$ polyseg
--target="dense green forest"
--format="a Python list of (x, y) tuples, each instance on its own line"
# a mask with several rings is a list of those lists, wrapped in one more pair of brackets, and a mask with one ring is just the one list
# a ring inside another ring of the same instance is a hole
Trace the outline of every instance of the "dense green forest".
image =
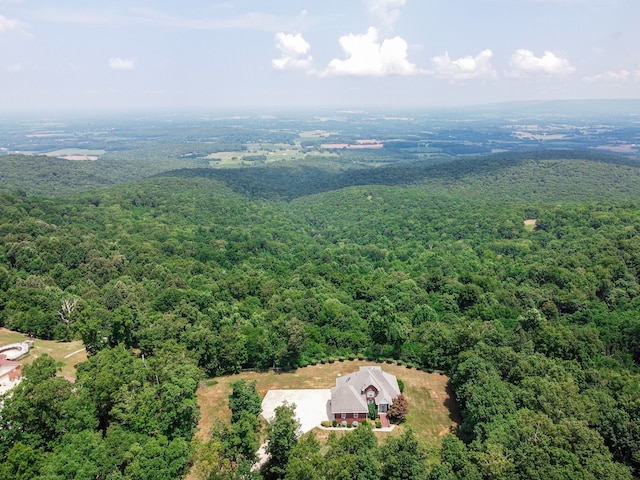
[[(45, 358), (25, 370), (25, 380), (5, 400), (0, 416), (0, 478), (177, 478), (186, 472), (193, 457), (192, 437), (198, 416), (195, 392), (199, 379), (235, 373), (245, 368), (299, 368), (321, 360), (358, 357), (393, 359), (414, 368), (439, 369), (448, 373), (463, 417), (458, 431), (444, 437), (442, 451), (426, 453), (410, 434), (379, 445), (365, 427), (350, 440), (334, 438), (321, 449), (313, 438), (292, 441), (262, 473), (267, 478), (547, 479), (552, 478), (619, 479), (640, 477), (640, 167), (630, 159), (561, 150), (468, 158), (436, 164), (408, 163), (393, 167), (340, 169), (301, 164), (230, 170), (191, 169), (60, 197), (26, 195), (28, 189), (0, 196), (0, 325), (42, 338), (64, 340), (81, 337), (91, 358), (79, 367), (75, 386), (55, 376), (55, 366)], [(213, 432), (210, 445), (227, 466), (206, 472), (212, 478), (258, 478), (245, 467), (252, 459), (250, 433), (262, 428), (250, 414), (239, 415), (227, 431)], [(279, 435), (273, 426), (266, 434)]]

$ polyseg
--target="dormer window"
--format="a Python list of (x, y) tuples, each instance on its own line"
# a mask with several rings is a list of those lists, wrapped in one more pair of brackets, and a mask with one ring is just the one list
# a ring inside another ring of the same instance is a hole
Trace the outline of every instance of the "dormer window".
[(375, 391), (372, 389), (367, 391), (367, 398), (374, 398), (375, 396)]

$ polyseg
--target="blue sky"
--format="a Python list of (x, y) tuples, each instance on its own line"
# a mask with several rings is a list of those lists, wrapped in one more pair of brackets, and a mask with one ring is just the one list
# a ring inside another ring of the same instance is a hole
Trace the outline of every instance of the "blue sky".
[(202, 109), (328, 107), (428, 107), (459, 106), (508, 101), (589, 98), (640, 98), (640, 0), (254, 0), (224, 1), (112, 0), (108, 2), (79, 0), (0, 0), (0, 110), (136, 108), (198, 108)]

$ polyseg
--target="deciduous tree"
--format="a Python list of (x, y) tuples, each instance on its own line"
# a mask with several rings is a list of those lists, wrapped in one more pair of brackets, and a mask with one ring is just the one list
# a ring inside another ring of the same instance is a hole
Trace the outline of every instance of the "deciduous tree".
[(400, 423), (404, 421), (409, 410), (409, 403), (406, 397), (402, 393), (394, 398), (388, 412), (390, 418), (396, 422)]

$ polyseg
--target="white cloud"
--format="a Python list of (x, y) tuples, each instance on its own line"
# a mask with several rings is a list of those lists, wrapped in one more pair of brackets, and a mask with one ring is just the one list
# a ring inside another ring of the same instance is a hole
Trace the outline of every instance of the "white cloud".
[(540, 74), (547, 75), (566, 75), (572, 73), (575, 69), (566, 58), (560, 57), (549, 51), (545, 51), (542, 57), (536, 57), (532, 51), (525, 49), (518, 49), (512, 56), (510, 60), (511, 70), (506, 73), (508, 77), (516, 78), (525, 77), (523, 76)]
[(497, 75), (493, 69), (491, 63), (493, 52), (489, 49), (484, 49), (476, 57), (468, 56), (452, 60), (447, 53), (440, 56), (436, 56), (431, 59), (435, 69), (430, 73), (439, 78), (454, 80), (463, 80), (481, 78), (495, 78)]
[(584, 78), (584, 80), (590, 83), (596, 83), (600, 82), (605, 83), (623, 83), (627, 82), (640, 81), (640, 69), (633, 71), (623, 69), (618, 71), (609, 71)]
[(0, 32), (5, 32), (17, 30), (21, 30), (25, 25), (20, 21), (15, 19), (10, 19), (0, 14)]
[(408, 44), (404, 39), (398, 36), (378, 42), (378, 30), (374, 27), (370, 27), (366, 34), (359, 35), (355, 34), (349, 34), (340, 38), (340, 44), (345, 53), (347, 58), (343, 60), (337, 59), (331, 60), (322, 76), (376, 76), (399, 75), (410, 75), (418, 73), (416, 66), (408, 61), (407, 56)]
[(311, 48), (310, 44), (305, 40), (301, 34), (287, 34), (280, 32), (275, 35), (276, 42), (276, 46), (281, 53), (280, 58), (272, 59), (272, 66), (277, 70), (287, 70), (291, 69), (308, 70), (312, 68), (313, 58), (309, 55)]
[(368, 12), (379, 25), (386, 30), (391, 30), (400, 16), (400, 7), (402, 7), (406, 4), (406, 0), (363, 0)]
[(116, 70), (131, 70), (135, 69), (136, 65), (135, 64), (135, 60), (131, 59), (117, 58), (109, 58), (108, 63), (109, 68)]
[(10, 73), (16, 73), (21, 71), (23, 67), (22, 64), (18, 63), (16, 64), (10, 65), (6, 67), (6, 70)]

